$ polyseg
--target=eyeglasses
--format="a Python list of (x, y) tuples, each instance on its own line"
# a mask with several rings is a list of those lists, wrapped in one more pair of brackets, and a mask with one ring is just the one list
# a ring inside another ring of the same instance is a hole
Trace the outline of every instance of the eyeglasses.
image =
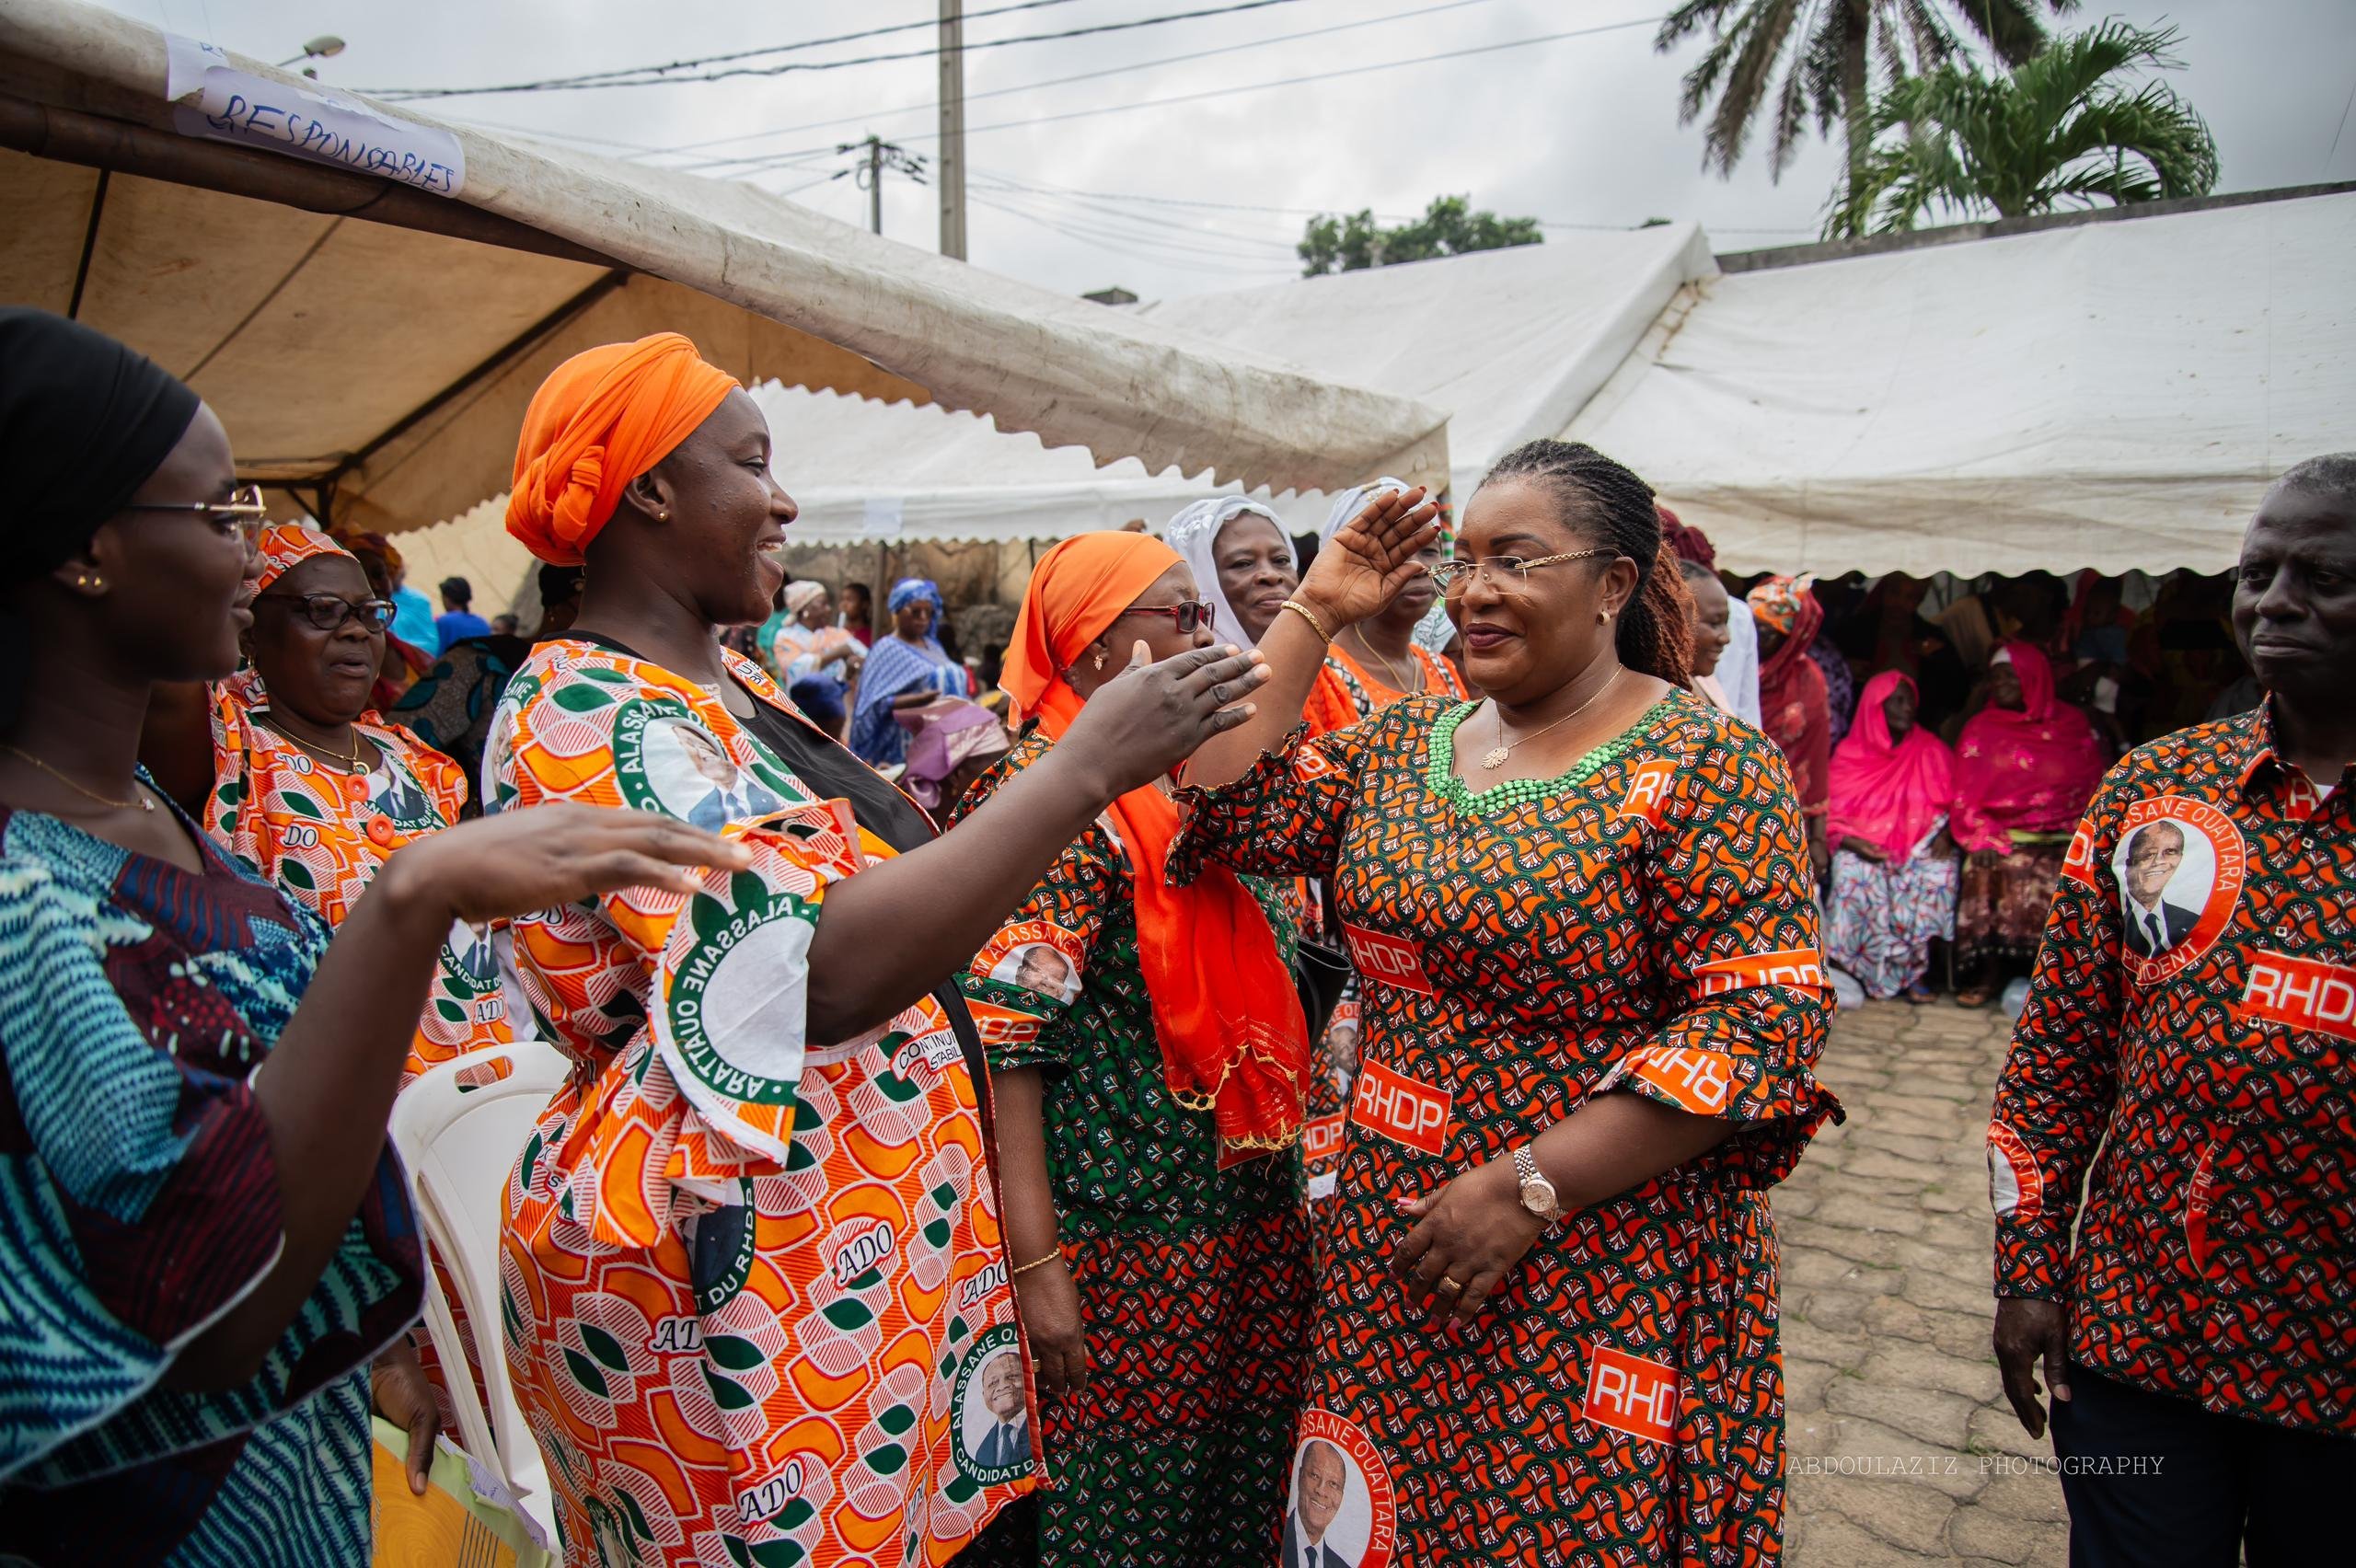
[(356, 617), (369, 632), (382, 632), (394, 621), (398, 608), (387, 600), (375, 599), (354, 602), (331, 594), (305, 594), (265, 593), (255, 596), (255, 605), (274, 601), (298, 609), (309, 625), (322, 632), (334, 632)]
[(236, 488), (227, 501), (187, 503), (130, 502), (122, 510), (199, 513), (225, 536), (233, 530), (249, 544), (267, 525), (267, 507), (259, 486), (246, 485)]
[(1507, 591), (1519, 591), (1526, 588), (1526, 575), (1531, 569), (1588, 559), (1615, 557), (1621, 552), (1609, 548), (1600, 548), (1527, 559), (1512, 556), (1496, 556), (1477, 561), (1456, 560), (1426, 569), (1444, 595), (1457, 586), (1476, 579), (1487, 582), (1492, 587)]
[(1142, 615), (1166, 615), (1173, 617), (1177, 631), (1183, 635), (1189, 635), (1200, 628), (1213, 625), (1216, 618), (1216, 607), (1209, 602), (1196, 601), (1164, 606), (1133, 606), (1126, 613)]

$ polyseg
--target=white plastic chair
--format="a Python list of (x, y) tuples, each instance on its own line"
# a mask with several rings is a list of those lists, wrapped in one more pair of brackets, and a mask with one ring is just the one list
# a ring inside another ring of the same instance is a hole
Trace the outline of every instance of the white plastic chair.
[[(499, 1267), (504, 1186), (542, 1111), (571, 1071), (569, 1058), (544, 1042), (477, 1050), (431, 1068), (401, 1091), (393, 1109), (389, 1133), (410, 1175), (422, 1232), (449, 1270), (475, 1336), (491, 1411), (478, 1400), (454, 1318), (431, 1268), (425, 1279), (425, 1325), (440, 1356), (461, 1443), (477, 1473), (478, 1491), (486, 1480), (505, 1490), (508, 1502), (537, 1527), (554, 1563), (558, 1539), (543, 1458), (515, 1400), (504, 1355)], [(504, 1078), (491, 1078), (502, 1060), (511, 1068)]]

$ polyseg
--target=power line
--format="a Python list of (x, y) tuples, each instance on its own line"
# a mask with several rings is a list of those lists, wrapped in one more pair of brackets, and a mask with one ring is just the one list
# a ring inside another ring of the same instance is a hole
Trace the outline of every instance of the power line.
[(1247, 233), (1218, 226), (1199, 217), (1182, 220), (1156, 213), (1094, 202), (1063, 192), (1034, 187), (995, 176), (989, 189), (1005, 198), (1017, 198), (1072, 209), (1095, 220), (1101, 225), (1130, 225), (1145, 230), (1184, 234), (1207, 239), (1223, 240), (1239, 247), (1253, 247), (1292, 254), (1295, 241), (1273, 237), (1265, 232)]
[(1208, 232), (1179, 225), (1131, 219), (1125, 222), (1083, 212), (1079, 213), (1040, 207), (1036, 198), (993, 188), (988, 191), (1001, 206), (1023, 214), (1059, 223), (1078, 233), (1216, 259), (1259, 265), (1290, 265), (1297, 259), (1293, 245)]
[[(967, 102), (1042, 90), (1144, 70), (1157, 68), (1457, 9), (1496, 0), (1446, 0), (1397, 12), (1178, 54), (1164, 54), (1144, 61), (1045, 80), (967, 94)], [(933, 112), (935, 105), (928, 103), (678, 144), (660, 151), (682, 154), (803, 132), (832, 128), (904, 114)], [(719, 168), (732, 164), (756, 161), (758, 154), (673, 166), (693, 170)]]
[(983, 197), (974, 196), (975, 204), (1015, 215), (1058, 235), (1128, 259), (1149, 261), (1177, 271), (1219, 275), (1228, 277), (1251, 276), (1266, 277), (1278, 271), (1288, 275), (1296, 270), (1291, 267), (1224, 266), (1173, 258), (1155, 250), (1143, 249), (1106, 240)]
[[(1174, 106), (1242, 94), (1336, 79), (1656, 25), (1659, 18), (1656, 17), (1496, 42), (1392, 61), (1168, 97), (1137, 100), (964, 128), (967, 134), (1040, 125), (1145, 109)], [(803, 149), (772, 156), (780, 160), (807, 156), (825, 149)], [(771, 165), (748, 159), (739, 174), (761, 172)], [(937, 139), (933, 134), (909, 133), (907, 140)]]
[[(389, 101), (502, 94), (713, 82), (740, 77), (776, 76), (793, 72), (820, 72), (873, 63), (938, 58), (941, 52), (936, 48), (817, 62), (791, 62), (761, 66), (742, 65), (690, 75), (604, 74), (598, 77), (551, 78), (530, 82), (473, 87), (380, 89), (373, 95)], [(1043, 41), (1054, 41), (1221, 16), (1296, 3), (1299, 0), (1230, 0), (1230, 4), (1195, 10), (961, 44), (955, 52)], [(666, 70), (670, 67), (641, 67), (641, 72)]]
[[(936, 22), (929, 18), (791, 43), (687, 59), (660, 65), (628, 67), (551, 79), (551, 85), (595, 85), (606, 79), (693, 69), (766, 55), (793, 52), (934, 27)], [(1071, 2), (1068, 0), (1018, 0), (1014, 3), (965, 14), (968, 21)], [(433, 93), (433, 89), (404, 89), (422, 95)]]

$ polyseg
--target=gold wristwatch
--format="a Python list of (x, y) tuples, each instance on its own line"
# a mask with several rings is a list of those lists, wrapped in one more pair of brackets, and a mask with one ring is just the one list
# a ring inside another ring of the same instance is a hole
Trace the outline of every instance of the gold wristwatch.
[(1562, 1208), (1555, 1188), (1541, 1171), (1530, 1147), (1526, 1144), (1514, 1149), (1513, 1160), (1519, 1182), (1519, 1195), (1521, 1205), (1530, 1214), (1550, 1224), (1561, 1217)]

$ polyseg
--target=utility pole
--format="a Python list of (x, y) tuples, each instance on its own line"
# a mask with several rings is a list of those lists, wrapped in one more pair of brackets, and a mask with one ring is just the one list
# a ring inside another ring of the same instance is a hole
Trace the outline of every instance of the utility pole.
[(965, 175), (962, 27), (962, 0), (941, 0), (939, 29), (939, 148), (941, 197), (940, 253), (962, 260), (966, 259)]
[(887, 171), (903, 173), (920, 185), (923, 181), (925, 167), (924, 158), (872, 133), (862, 142), (838, 144), (837, 155), (864, 152), (863, 163), (839, 171), (832, 178), (838, 179), (849, 174), (870, 192), (871, 230), (880, 236), (883, 232), (882, 179)]
[(883, 144), (879, 137), (872, 133), (866, 140), (869, 154), (868, 171), (872, 232), (879, 236), (883, 233), (883, 199), (882, 194)]

